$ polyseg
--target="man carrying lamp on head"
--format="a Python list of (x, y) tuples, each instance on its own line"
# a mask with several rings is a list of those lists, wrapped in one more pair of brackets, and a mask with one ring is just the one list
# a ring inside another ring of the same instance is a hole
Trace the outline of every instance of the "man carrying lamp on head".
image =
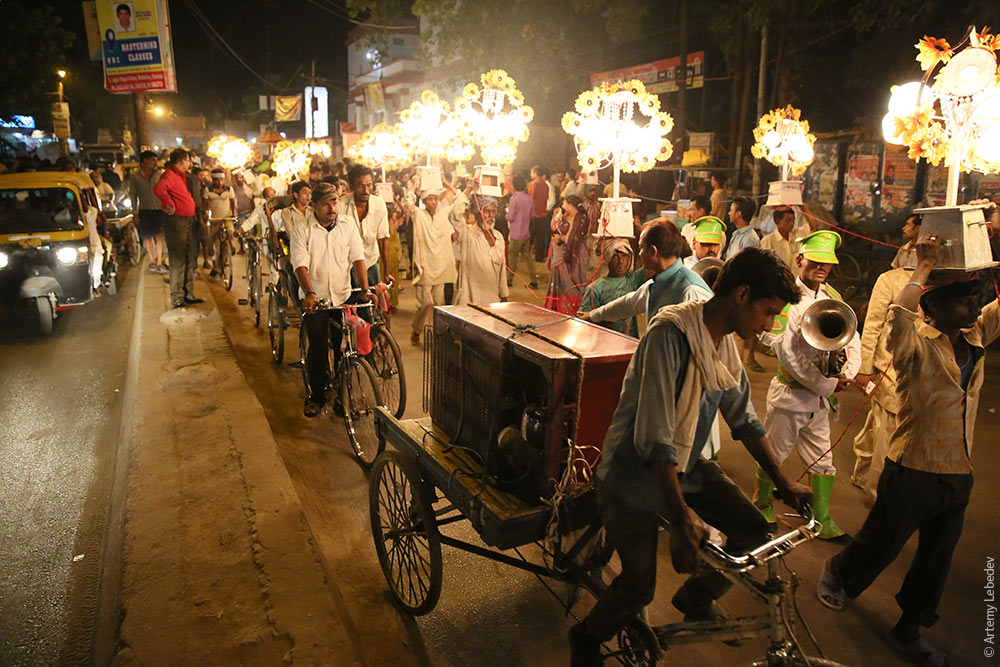
[[(838, 540), (846, 536), (830, 515), (830, 501), (836, 470), (830, 445), (830, 420), (833, 394), (847, 387), (860, 367), (860, 339), (856, 331), (845, 348), (846, 358), (838, 374), (829, 378), (820, 367), (826, 353), (812, 347), (802, 333), (803, 317), (807, 308), (820, 299), (842, 300), (839, 293), (825, 283), (832, 267), (839, 262), (834, 251), (841, 243), (841, 237), (834, 231), (820, 231), (800, 240), (800, 250), (796, 257), (799, 274), (796, 282), (802, 298), (798, 303), (788, 307), (773, 332), (781, 336), (774, 345), (778, 360), (777, 374), (770, 383), (764, 425), (770, 437), (771, 453), (779, 466), (795, 448), (809, 470), (814, 497), (814, 517), (822, 523), (821, 539)], [(776, 523), (773, 505), (773, 483), (764, 470), (757, 468), (754, 501), (770, 524)]]

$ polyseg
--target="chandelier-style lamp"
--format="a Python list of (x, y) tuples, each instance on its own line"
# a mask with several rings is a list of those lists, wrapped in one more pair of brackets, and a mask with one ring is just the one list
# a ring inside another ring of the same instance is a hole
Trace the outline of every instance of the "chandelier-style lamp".
[(440, 190), (443, 186), (440, 167), (431, 164), (432, 157), (447, 157), (447, 149), (458, 133), (455, 120), (450, 111), (450, 105), (431, 90), (423, 90), (420, 100), (415, 100), (409, 107), (401, 112), (400, 121), (396, 124), (398, 137), (406, 150), (415, 158), (419, 155), (425, 155), (425, 165), (415, 167), (421, 179), (421, 188), (425, 190)]
[(494, 69), (481, 75), (481, 87), (473, 82), (465, 86), (461, 97), (457, 98), (454, 105), (457, 124), (462, 137), (479, 147), (485, 164), (475, 167), (475, 176), (479, 182), (479, 191), (484, 195), (502, 197), (503, 166), (514, 161), (519, 143), (526, 141), (529, 135), (528, 125), (534, 117), (534, 110), (524, 103), (524, 96), (517, 88), (514, 79), (501, 69)]
[(575, 111), (567, 112), (562, 119), (562, 128), (574, 138), (580, 165), (584, 172), (589, 173), (613, 165), (613, 197), (602, 199), (602, 212), (596, 236), (633, 237), (632, 203), (640, 200), (620, 196), (620, 172), (635, 173), (649, 170), (659, 161), (665, 161), (673, 154), (672, 143), (665, 137), (673, 129), (673, 119), (669, 113), (659, 111), (660, 105), (658, 96), (646, 92), (644, 84), (636, 79), (626, 82), (606, 83), (580, 94), (575, 103)]
[(356, 161), (372, 168), (381, 170), (381, 181), (375, 185), (376, 193), (387, 203), (393, 203), (393, 193), (391, 184), (386, 181), (386, 169), (392, 169), (403, 168), (409, 164), (409, 156), (398, 137), (395, 126), (390, 126), (385, 123), (379, 123), (370, 130), (363, 133), (360, 139), (349, 147), (347, 152), (350, 157)]
[(1000, 172), (1000, 74), (995, 51), (1000, 50), (1000, 38), (975, 29), (954, 49), (946, 40), (925, 36), (915, 46), (918, 50), (917, 59), (925, 73), (921, 80), (893, 87), (886, 114), (881, 122), (886, 142), (908, 147), (910, 159), (925, 159), (934, 166), (943, 162), (949, 168), (945, 206), (915, 210), (922, 215), (921, 236), (936, 235), (944, 239), (939, 260), (939, 268), (973, 270), (993, 266), (983, 206), (957, 206), (960, 172), (976, 171), (987, 174)]
[(808, 121), (801, 119), (801, 111), (788, 104), (786, 107), (773, 110), (761, 117), (757, 126), (753, 132), (755, 143), (751, 148), (752, 157), (766, 160), (781, 169), (781, 179), (769, 183), (769, 195), (766, 206), (782, 205), (799, 206), (803, 204), (801, 193), (802, 182), (798, 180), (791, 181), (788, 174), (801, 175), (813, 160), (815, 136), (810, 133)]
[(234, 169), (245, 165), (253, 160), (255, 151), (249, 143), (242, 139), (226, 135), (218, 135), (211, 138), (207, 146), (206, 155), (217, 159), (222, 166), (228, 169)]

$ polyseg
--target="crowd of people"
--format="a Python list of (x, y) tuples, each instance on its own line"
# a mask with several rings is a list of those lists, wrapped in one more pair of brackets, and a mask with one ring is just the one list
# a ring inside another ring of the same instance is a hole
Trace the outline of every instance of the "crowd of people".
[[(739, 554), (761, 543), (776, 528), (775, 499), (800, 509), (808, 503), (821, 526), (820, 537), (846, 546), (825, 565), (816, 594), (829, 609), (840, 610), (872, 584), (916, 530), (921, 534), (916, 555), (897, 598), (902, 614), (889, 635), (889, 642), (924, 665), (948, 665), (946, 655), (922, 638), (918, 628), (933, 625), (971, 489), (971, 453), (978, 398), (984, 380), (984, 348), (1000, 335), (1000, 312), (995, 301), (984, 308), (976, 275), (936, 270), (940, 239), (919, 238), (921, 216), (909, 214), (901, 230), (904, 242), (888, 270), (875, 280), (862, 333), (852, 335), (834, 359), (811, 345), (804, 331), (805, 310), (820, 300), (843, 301), (829, 280), (844, 239), (816, 218), (782, 205), (761, 211), (751, 197), (726, 197), (724, 180), (714, 176), (711, 193), (692, 197), (688, 224), (648, 215), (644, 204), (634, 207), (634, 238), (595, 237), (601, 217), (602, 186), (572, 172), (552, 172), (541, 166), (509, 175), (501, 197), (484, 196), (475, 178), (443, 172), (440, 185), (422, 183), (415, 169), (391, 171), (384, 190), (370, 167), (316, 158), (304, 178), (288, 183), (265, 166), (225, 170), (210, 158), (175, 148), (160, 168), (160, 155), (146, 151), (130, 174), (91, 173), (102, 200), (126, 187), (149, 260), (149, 272), (169, 272), (171, 308), (199, 303), (192, 287), (202, 245), (202, 266), (214, 272), (217, 245), (269, 218), (287, 246), (310, 341), (305, 416), (318, 416), (325, 406), (327, 319), (339, 316), (316, 305), (378, 300), (375, 292), (413, 288), (416, 302), (409, 339), (418, 346), (434, 305), (506, 302), (516, 280), (533, 292), (546, 277), (547, 289), (536, 297), (548, 308), (640, 339), (603, 447), (597, 485), (607, 539), (620, 555), (622, 571), (570, 636), (574, 664), (600, 664), (599, 644), (613, 636), (653, 598), (659, 517), (669, 519), (673, 568), (693, 575), (671, 600), (688, 620), (719, 620), (717, 600), (730, 587), (724, 576), (698, 569), (697, 551), (709, 525), (727, 535), (727, 549)], [(849, 480), (868, 494), (873, 506), (859, 533), (849, 537), (832, 517), (831, 500), (838, 471), (833, 464), (830, 428), (839, 393), (851, 388), (870, 396), (870, 413), (855, 442), (856, 463)], [(717, 464), (721, 419), (757, 462), (752, 500), (730, 480)], [(777, 357), (762, 421), (754, 411), (747, 372), (762, 373), (758, 352)], [(809, 485), (790, 482), (780, 464), (795, 450), (809, 474)], [(207, 233), (211, 220), (229, 221)], [(1000, 217), (993, 211), (990, 225), (1000, 229)]]

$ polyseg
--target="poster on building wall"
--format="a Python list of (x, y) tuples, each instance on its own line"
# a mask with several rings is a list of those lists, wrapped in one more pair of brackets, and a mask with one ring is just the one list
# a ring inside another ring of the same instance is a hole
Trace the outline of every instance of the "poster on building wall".
[(882, 185), (882, 207), (884, 212), (894, 212), (907, 208), (911, 205), (914, 186), (916, 181), (916, 162), (909, 158), (905, 148), (887, 148), (883, 159)]
[(809, 166), (805, 175), (803, 194), (805, 201), (814, 201), (819, 203), (828, 210), (833, 210), (835, 202), (838, 171), (838, 152), (839, 144), (835, 142), (817, 142), (814, 146), (814, 160)]
[(105, 77), (105, 88), (112, 93), (126, 93), (146, 91), (177, 92), (166, 0), (97, 0), (98, 25), (101, 33), (103, 62)]
[(871, 188), (872, 182), (879, 178), (879, 164), (882, 145), (874, 143), (860, 143), (849, 146), (848, 151), (847, 172), (845, 176), (844, 217), (846, 222), (856, 222), (870, 217), (873, 213), (873, 197)]
[(937, 166), (931, 165), (928, 170), (926, 193), (925, 198), (928, 206), (945, 206), (948, 175), (948, 169), (943, 163)]

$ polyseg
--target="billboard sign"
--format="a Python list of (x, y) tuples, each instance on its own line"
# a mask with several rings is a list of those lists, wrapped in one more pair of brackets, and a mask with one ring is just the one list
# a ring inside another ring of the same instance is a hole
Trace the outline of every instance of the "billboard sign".
[(305, 135), (306, 139), (328, 137), (329, 131), (328, 93), (326, 87), (305, 87), (305, 108), (306, 112), (305, 125)]
[(97, 14), (102, 43), (102, 53), (105, 76), (105, 88), (112, 93), (127, 93), (143, 91), (177, 92), (166, 0), (97, 0)]
[[(591, 85), (596, 86), (604, 82), (624, 81), (635, 79), (642, 81), (649, 93), (658, 94), (678, 91), (680, 56), (620, 69), (591, 74)], [(702, 51), (687, 54), (687, 88), (699, 88), (704, 86), (704, 71), (705, 55)]]

